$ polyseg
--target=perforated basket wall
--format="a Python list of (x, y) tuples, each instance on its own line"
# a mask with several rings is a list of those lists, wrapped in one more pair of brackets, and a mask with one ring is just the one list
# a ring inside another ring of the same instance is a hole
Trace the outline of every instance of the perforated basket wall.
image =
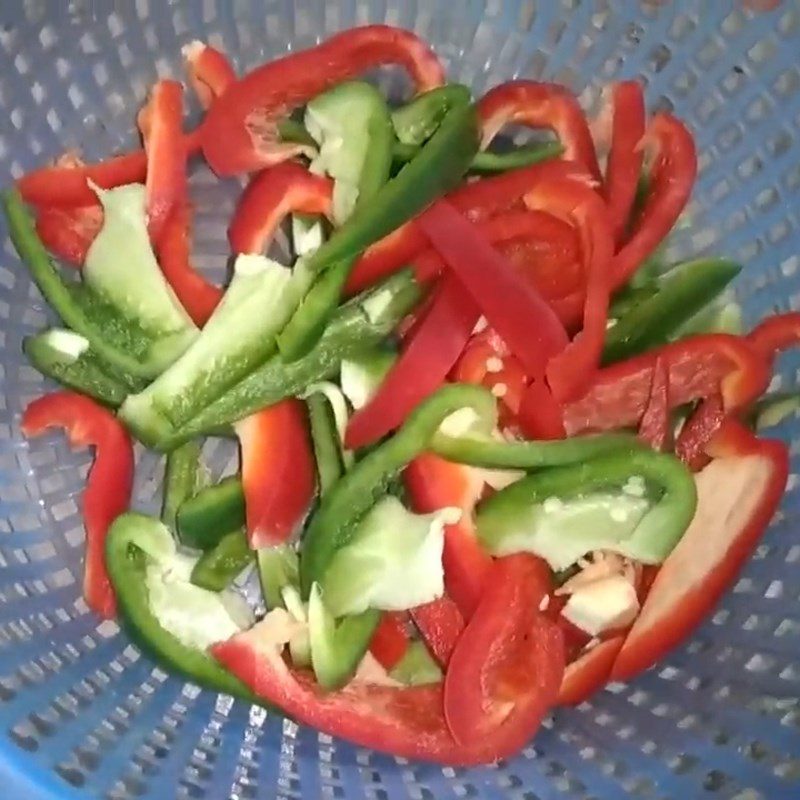
[[(410, 763), (356, 748), (168, 676), (135, 649), (114, 623), (99, 624), (79, 597), (83, 535), (78, 506), (90, 455), (70, 452), (60, 435), (26, 443), (17, 426), (22, 407), (49, 387), (21, 358), (20, 339), (42, 327), (48, 315), (3, 232), (0, 271), (0, 629), (0, 796), (6, 800), (226, 798), (507, 798), (538, 800), (642, 798), (768, 800), (800, 797), (800, 549), (797, 476), (792, 475), (783, 507), (741, 580), (691, 642), (630, 686), (616, 685), (579, 709), (558, 711), (520, 757), (491, 767), (463, 771)], [(646, 83), (649, 108), (671, 108), (693, 126), (703, 166), (686, 227), (673, 238), (674, 256), (718, 252), (747, 264), (735, 290), (748, 320), (800, 306), (800, 204), (800, 5), (785, 0), (777, 11), (755, 15), (723, 0), (704, 3), (554, 0), (491, 2), (452, 0), (327, 0), (135, 2), (3, 0), (0, 14), (0, 185), (71, 147), (96, 160), (133, 144), (133, 117), (156, 75), (181, 75), (180, 46), (199, 37), (227, 51), (241, 70), (355, 24), (384, 21), (412, 28), (432, 42), (456, 79), (472, 85), (476, 93), (516, 75), (560, 81), (576, 90), (587, 107), (595, 107), (601, 87), (619, 77), (638, 77)], [(199, 266), (220, 272), (228, 254), (225, 231), (239, 184), (216, 181), (198, 166), (190, 187), (197, 210), (196, 248)], [(136, 505), (156, 508), (163, 466), (152, 454), (139, 454)], [(796, 387), (798, 358), (788, 356), (776, 381), (783, 388)], [(797, 449), (799, 423), (789, 420), (776, 431)], [(211, 454), (215, 468), (222, 469), (225, 453)]]

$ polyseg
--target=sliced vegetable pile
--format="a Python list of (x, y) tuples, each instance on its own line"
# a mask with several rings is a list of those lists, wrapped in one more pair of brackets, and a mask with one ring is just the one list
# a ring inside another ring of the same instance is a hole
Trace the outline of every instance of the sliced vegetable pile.
[[(73, 443), (96, 448), (83, 499), (87, 548), (84, 595), (96, 614), (120, 616), (151, 655), (200, 684), (280, 708), (302, 723), (393, 754), (451, 764), (479, 764), (512, 755), (528, 742), (551, 706), (585, 700), (610, 679), (629, 679), (651, 666), (695, 629), (739, 572), (777, 507), (787, 478), (787, 446), (755, 436), (753, 420), (774, 423), (798, 405), (792, 398), (763, 399), (778, 352), (799, 342), (800, 314), (774, 316), (745, 336), (738, 329), (738, 307), (722, 295), (741, 267), (721, 257), (666, 267), (660, 248), (687, 204), (698, 167), (692, 134), (671, 114), (646, 115), (642, 89), (635, 81), (613, 85), (599, 130), (608, 145), (597, 149), (577, 99), (563, 86), (524, 80), (502, 84), (474, 103), (467, 87), (447, 83), (442, 65), (428, 46), (409, 31), (372, 25), (344, 32), (308, 51), (291, 54), (237, 77), (224, 54), (196, 41), (184, 49), (190, 81), (207, 113), (197, 130), (183, 130), (181, 83), (159, 80), (137, 119), (144, 149), (89, 166), (72, 154), (23, 177), (4, 198), (12, 240), (60, 324), (23, 342), (32, 365), (67, 388), (33, 401), (21, 419), (26, 435), (62, 426)], [(252, 174), (228, 228), (234, 268), (227, 287), (213, 285), (191, 267), (191, 212), (186, 163), (200, 156), (220, 176)], [(134, 469), (132, 438), (167, 454), (162, 519), (129, 510)], [(237, 437), (241, 452), (240, 472), (212, 484), (203, 476), (202, 441), (207, 436)], [(417, 95), (394, 109), (360, 74), (390, 63), (406, 69)], [(523, 148), (487, 149), (511, 122), (555, 137)], [(264, 256), (276, 229), (290, 217), (296, 259), (288, 266)], [(265, 608), (250, 608), (239, 589), (253, 571), (260, 580)], [(50, 256), (79, 269), (70, 277)]]

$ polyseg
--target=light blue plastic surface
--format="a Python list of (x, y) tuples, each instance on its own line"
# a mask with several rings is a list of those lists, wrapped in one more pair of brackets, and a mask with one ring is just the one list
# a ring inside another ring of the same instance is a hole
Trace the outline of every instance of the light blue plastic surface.
[[(520, 757), (491, 767), (463, 771), (401, 761), (351, 746), (168, 677), (137, 651), (114, 624), (99, 625), (80, 599), (82, 541), (79, 500), (90, 455), (70, 452), (60, 434), (26, 443), (17, 427), (22, 407), (48, 386), (20, 356), (21, 337), (42, 327), (48, 315), (3, 233), (0, 269), (0, 603), (0, 799), (9, 800), (319, 798), (513, 798), (517, 800), (616, 800), (620, 798), (787, 800), (800, 797), (800, 547), (797, 476), (792, 475), (784, 505), (739, 583), (692, 640), (630, 686), (616, 685), (579, 709), (559, 711)], [(3, 1), (0, 14), (0, 185), (72, 147), (91, 160), (134, 145), (133, 118), (156, 75), (181, 76), (180, 47), (194, 39), (208, 40), (232, 56), (239, 71), (358, 23), (387, 22), (412, 28), (432, 42), (453, 78), (472, 85), (476, 94), (507, 78), (520, 76), (562, 81), (578, 92), (587, 108), (596, 109), (600, 88), (619, 77), (645, 81), (649, 108), (671, 108), (692, 126), (701, 152), (701, 171), (686, 227), (674, 235), (672, 256), (714, 253), (741, 259), (746, 267), (735, 288), (749, 324), (768, 313), (800, 307), (800, 130), (800, 4), (785, 0), (776, 11), (755, 15), (733, 2), (556, 1), (516, 2), (303, 0), (278, 2), (42, 0), (38, 2)], [(198, 166), (192, 177), (198, 265), (220, 275), (228, 253), (225, 230), (239, 186), (235, 180), (218, 183)], [(157, 504), (163, 465), (151, 454), (139, 454), (136, 506), (153, 509)], [(778, 380), (783, 390), (797, 386), (798, 356), (783, 358)], [(790, 419), (775, 431), (797, 449), (799, 422)], [(226, 456), (221, 450), (212, 460), (218, 469)]]

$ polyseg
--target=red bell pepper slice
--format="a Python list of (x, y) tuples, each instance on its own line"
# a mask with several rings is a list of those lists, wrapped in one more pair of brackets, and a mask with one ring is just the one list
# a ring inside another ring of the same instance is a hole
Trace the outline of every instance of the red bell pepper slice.
[(446, 594), (438, 599), (410, 610), (411, 617), (426, 643), (432, 655), (442, 669), (446, 669), (459, 638), (465, 627), (465, 620), (454, 601)]
[(541, 377), (550, 358), (564, 349), (568, 342), (565, 330), (555, 314), (540, 294), (486, 240), (455, 208), (445, 201), (439, 200), (420, 216), (419, 223), (431, 242), (495, 329), (522, 363), (530, 376)]
[(405, 628), (406, 612), (384, 612), (371, 640), (369, 650), (385, 670), (391, 670), (404, 656), (408, 648), (409, 638)]
[[(526, 210), (510, 210), (476, 224), (489, 242), (517, 268), (548, 301), (558, 315), (574, 316), (574, 303), (564, 305), (562, 298), (567, 298), (576, 292), (582, 292), (582, 275), (580, 265), (578, 240), (572, 227), (549, 213)], [(390, 243), (373, 252), (372, 248), (359, 260), (346, 285), (346, 292), (350, 295), (361, 291), (410, 263), (413, 267), (418, 281), (426, 282), (438, 276), (446, 267), (435, 249), (427, 247), (427, 239), (418, 248), (416, 236), (402, 236), (396, 249), (391, 246), (392, 235), (381, 241)], [(582, 310), (582, 303), (578, 302), (578, 311)]]
[[(562, 352), (555, 353), (547, 365), (546, 373), (549, 386), (558, 401), (563, 402), (581, 394), (599, 365), (606, 328), (609, 293), (608, 273), (613, 251), (613, 237), (606, 207), (599, 195), (576, 179), (542, 181), (524, 197), (527, 206), (536, 209), (544, 209), (573, 224), (579, 236), (586, 287), (582, 330)], [(533, 379), (540, 377), (532, 372)]]
[(419, 403), (439, 388), (457, 360), (481, 314), (475, 303), (453, 276), (446, 276), (436, 289), (434, 297), (424, 317), (406, 339), (404, 349), (370, 401), (350, 418), (345, 437), (346, 446), (351, 449), (359, 448), (376, 441), (400, 425)]
[(283, 543), (301, 526), (312, 502), (315, 488), (315, 466), (303, 404), (296, 399), (286, 399), (236, 423), (234, 427), (240, 442), (242, 478), (245, 499), (247, 535), (251, 548), (255, 550)]
[(764, 320), (745, 337), (753, 348), (767, 360), (772, 363), (777, 353), (800, 344), (800, 312), (791, 312), (769, 317)]
[(87, 397), (73, 392), (59, 391), (44, 396), (30, 403), (22, 416), (21, 427), (25, 436), (36, 436), (53, 427), (64, 428), (71, 444), (75, 446), (95, 448), (94, 460), (90, 469), (82, 501), (86, 543), (83, 593), (88, 606), (96, 613), (105, 618), (113, 618), (116, 608), (115, 596), (105, 565), (105, 541), (108, 530), (113, 521), (129, 507), (134, 473), (134, 456), (132, 442), (127, 432), (112, 413)]
[[(449, 194), (446, 199), (472, 222), (481, 223), (505, 212), (525, 209), (521, 198), (543, 180), (585, 175), (585, 170), (573, 163), (559, 160), (541, 163), (463, 184)], [(429, 242), (415, 219), (411, 220), (369, 247), (355, 263), (346, 287), (347, 294), (353, 294), (407, 265), (429, 247)], [(542, 232), (552, 236), (555, 232), (545, 228)], [(559, 238), (563, 244), (563, 227)]]
[(520, 430), (526, 438), (534, 440), (552, 440), (565, 438), (566, 434), (563, 421), (563, 408), (555, 399), (549, 389), (540, 380), (532, 380), (523, 392), (517, 419)]
[(479, 605), (457, 643), (445, 675), (444, 692), (444, 711), (448, 726), (455, 740), (464, 745), (490, 735), (497, 729), (504, 730), (507, 742), (513, 742), (513, 750), (521, 748), (533, 735), (546, 712), (556, 699), (564, 672), (563, 638), (558, 627), (538, 610), (540, 600), (550, 592), (550, 571), (542, 561), (526, 553), (495, 560)]
[(515, 707), (508, 717), (490, 730), (484, 725), (480, 734), (463, 743), (457, 742), (448, 729), (443, 709), (443, 689), (441, 684), (407, 687), (388, 686), (354, 681), (334, 693), (321, 690), (310, 673), (289, 667), (280, 653), (279, 646), (271, 642), (268, 619), (224, 642), (213, 645), (210, 651), (218, 661), (247, 685), (260, 698), (280, 708), (294, 719), (326, 733), (344, 738), (356, 744), (410, 759), (419, 759), (456, 766), (490, 763), (513, 754), (532, 736), (546, 707), (555, 695), (563, 668), (558, 637), (554, 627), (537, 620), (525, 630), (531, 634), (529, 646), (520, 650), (502, 672), (523, 678), (516, 686)]
[(484, 482), (479, 472), (468, 466), (452, 463), (427, 452), (413, 460), (404, 471), (404, 481), (413, 509), (420, 513), (429, 513), (447, 507), (456, 507), (462, 510), (462, 519), (457, 523), (446, 526), (442, 560), (447, 592), (465, 618), (469, 620), (478, 604), (493, 560), (479, 543), (472, 521), (472, 514), (483, 489)]
[(203, 42), (195, 40), (182, 48), (182, 53), (190, 83), (202, 107), (207, 110), (213, 101), (220, 96), (232, 84), (236, 81), (236, 74), (229, 60), (222, 52)]
[(642, 87), (638, 81), (622, 81), (614, 84), (611, 90), (611, 144), (607, 163), (603, 194), (606, 202), (615, 242), (620, 242), (625, 233), (635, 198), (642, 167), (644, 151), (643, 142), (645, 134), (645, 105)]
[(657, 358), (654, 365), (649, 398), (646, 407), (639, 424), (638, 435), (640, 439), (648, 444), (655, 450), (663, 451), (671, 442), (671, 425), (670, 414), (671, 408), (669, 394), (669, 371), (663, 359)]
[(565, 149), (565, 158), (576, 162), (585, 168), (598, 183), (601, 177), (591, 133), (585, 116), (574, 95), (561, 85), (527, 80), (517, 80), (502, 84), (490, 90), (476, 104), (482, 127), (482, 149), (486, 148), (505, 124), (519, 124), (538, 129), (545, 128), (554, 132)]
[(634, 225), (632, 233), (615, 257), (613, 265), (613, 289), (623, 285), (636, 270), (645, 258), (650, 255), (671, 230), (688, 201), (697, 173), (697, 158), (695, 144), (692, 135), (682, 122), (669, 114), (660, 113), (653, 116), (645, 136), (645, 146), (654, 151), (654, 158), (649, 177), (649, 190), (643, 207)]
[(681, 459), (692, 471), (698, 471), (708, 464), (710, 458), (706, 451), (706, 447), (712, 438), (722, 426), (727, 416), (720, 393), (715, 393), (704, 400), (685, 422), (677, 438), (675, 449), (675, 455)]
[(103, 224), (103, 212), (101, 206), (96, 203), (92, 205), (68, 207), (49, 206), (39, 209), (36, 216), (36, 231), (45, 246), (53, 255), (67, 263), (78, 268), (82, 267), (88, 250)]
[(617, 656), (625, 640), (625, 635), (610, 638), (600, 642), (594, 647), (581, 655), (566, 667), (559, 692), (558, 699), (558, 705), (578, 705), (589, 698), (607, 682)]
[(36, 206), (86, 206), (97, 203), (97, 197), (88, 184), (88, 179), (102, 188), (110, 189), (124, 184), (145, 181), (147, 169), (147, 159), (144, 151), (140, 150), (127, 154), (114, 157), (98, 164), (59, 165), (41, 168), (28, 173), (18, 180), (16, 186), (22, 197), (26, 202)]
[(146, 204), (148, 219), (148, 229), (152, 241), (158, 242), (167, 220), (177, 204), (184, 201), (187, 191), (186, 163), (187, 153), (182, 137), (182, 109), (183, 89), (179, 81), (161, 80), (154, 85), (147, 103), (139, 114), (138, 123), (143, 136), (147, 161), (146, 190)]
[(196, 325), (201, 327), (205, 325), (223, 296), (223, 290), (205, 279), (190, 263), (190, 237), (191, 215), (187, 202), (177, 204), (168, 218), (157, 245), (157, 257), (162, 272), (180, 302)]
[(266, 250), (278, 227), (287, 214), (294, 212), (330, 215), (332, 196), (332, 182), (326, 177), (313, 174), (298, 164), (286, 162), (262, 171), (251, 180), (241, 197), (228, 232), (229, 242), (234, 253), (260, 253)]
[(785, 443), (758, 439), (738, 421), (728, 420), (709, 445), (709, 452), (714, 460), (696, 476), (698, 504), (694, 519), (676, 547), (658, 571), (639, 615), (627, 637), (611, 672), (612, 680), (628, 680), (655, 663), (683, 640), (705, 619), (726, 589), (731, 585), (756, 546), (780, 502), (788, 476), (788, 452)]
[(599, 370), (583, 397), (564, 405), (564, 424), (569, 435), (591, 430), (597, 431), (638, 425), (645, 411), (650, 395), (655, 365), (658, 358), (662, 358), (669, 371), (670, 403), (673, 408), (720, 392), (726, 414), (745, 406), (765, 392), (770, 377), (768, 366), (745, 339), (727, 334), (711, 334), (689, 337)]
[(205, 157), (212, 169), (220, 176), (252, 171), (279, 163), (303, 151), (305, 146), (278, 141), (277, 123), (294, 109), (334, 85), (380, 65), (399, 64), (408, 70), (417, 89), (422, 92), (444, 83), (444, 70), (437, 57), (425, 43), (411, 32), (385, 25), (372, 25), (345, 31), (308, 50), (290, 54), (256, 68), (230, 86), (210, 108), (202, 126), (202, 144)]

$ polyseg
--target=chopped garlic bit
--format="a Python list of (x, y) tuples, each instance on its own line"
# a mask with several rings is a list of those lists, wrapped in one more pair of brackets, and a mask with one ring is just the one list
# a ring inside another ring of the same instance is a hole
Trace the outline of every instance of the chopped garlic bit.
[(505, 397), (507, 393), (508, 389), (507, 385), (501, 382), (496, 384), (491, 387), (491, 392), (495, 397), (500, 398)]

